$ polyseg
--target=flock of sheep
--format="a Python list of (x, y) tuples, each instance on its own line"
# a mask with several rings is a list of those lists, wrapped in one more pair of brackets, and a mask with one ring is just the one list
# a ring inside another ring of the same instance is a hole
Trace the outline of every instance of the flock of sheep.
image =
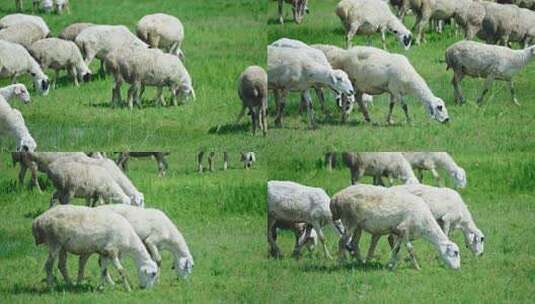
[[(477, 0), (403, 0), (393, 1), (371, 0), (341, 0), (334, 9), (346, 32), (346, 49), (322, 44), (308, 45), (301, 41), (285, 38), (280, 39), (268, 45), (268, 89), (274, 93), (277, 109), (276, 124), (280, 126), (288, 92), (301, 92), (302, 106), (308, 108), (309, 124), (314, 125), (310, 88), (315, 90), (322, 105), (324, 100), (323, 88), (328, 88), (336, 94), (337, 104), (342, 113), (342, 121), (346, 120), (356, 101), (366, 121), (371, 121), (368, 112), (368, 105), (373, 99), (372, 95), (390, 94), (390, 104), (387, 122), (392, 124), (391, 115), (395, 104), (401, 104), (408, 122), (410, 118), (405, 97), (412, 96), (422, 103), (430, 116), (441, 122), (449, 122), (449, 117), (445, 102), (435, 94), (404, 55), (391, 53), (386, 50), (385, 35), (391, 33), (396, 36), (405, 49), (410, 48), (413, 40), (419, 45), (424, 39), (423, 34), (428, 23), (437, 24), (437, 30), (441, 31), (443, 22), (454, 23), (464, 31), (465, 39), (450, 46), (445, 52), (445, 60), (448, 69), (452, 69), (454, 74), (452, 81), (456, 103), (465, 103), (465, 97), (460, 83), (465, 76), (484, 78), (485, 82), (477, 104), (482, 103), (494, 80), (506, 81), (514, 103), (518, 105), (512, 78), (535, 57), (535, 46), (531, 46), (535, 37), (535, 11), (512, 4), (503, 4)], [(380, 32), (384, 49), (367, 46), (351, 46), (354, 35), (372, 35)], [(307, 0), (287, 0), (292, 6), (295, 22), (300, 23), (309, 9)], [(415, 37), (403, 23), (403, 18), (409, 10), (416, 16)], [(509, 48), (512, 42), (518, 42), (523, 49), (515, 50)], [(525, 7), (534, 8), (530, 1), (517, 1)], [(283, 23), (282, 8), (283, 0), (279, 0), (280, 19)], [(472, 41), (476, 36), (488, 43)], [(390, 6), (399, 8), (397, 17)]]
[[(340, 191), (330, 198), (323, 189), (303, 185), (289, 181), (269, 181), (267, 188), (268, 195), (267, 236), (269, 247), (269, 254), (273, 257), (280, 257), (282, 253), (276, 243), (278, 229), (292, 229), (296, 235), (294, 256), (299, 256), (303, 246), (314, 247), (319, 239), (326, 257), (331, 258), (322, 229), (323, 226), (332, 225), (340, 236), (338, 256), (342, 262), (346, 259), (348, 252), (360, 262), (365, 262), (374, 257), (375, 249), (381, 236), (387, 235), (392, 252), (390, 260), (386, 265), (391, 269), (395, 268), (399, 260), (400, 245), (405, 245), (409, 254), (411, 262), (417, 270), (421, 267), (417, 262), (412, 242), (420, 237), (431, 243), (446, 265), (453, 269), (461, 268), (459, 247), (449, 239), (450, 232), (459, 228), (464, 234), (465, 245), (476, 255), (484, 254), (484, 235), (476, 225), (466, 205), (458, 192), (450, 188), (428, 186), (421, 183), (412, 170), (431, 170), (436, 179), (440, 177), (435, 169), (442, 168), (447, 170), (459, 188), (464, 188), (466, 184), (465, 171), (455, 163), (449, 154), (441, 152), (416, 152), (410, 153), (388, 152), (343, 153), (344, 163), (351, 169), (353, 185)], [(359, 247), (359, 241), (364, 230), (372, 235), (370, 247), (366, 259), (362, 259)], [(382, 177), (399, 179), (404, 184), (387, 188), (383, 186)], [(357, 184), (358, 179), (364, 175), (373, 176), (375, 185)]]

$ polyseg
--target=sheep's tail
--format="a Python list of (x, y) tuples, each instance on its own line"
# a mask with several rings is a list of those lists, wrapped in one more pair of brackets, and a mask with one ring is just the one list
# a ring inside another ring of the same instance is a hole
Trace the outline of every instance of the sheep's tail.
[(46, 234), (43, 228), (41, 227), (39, 219), (38, 219), (34, 221), (32, 225), (32, 233), (34, 237), (35, 241), (35, 245), (38, 246), (38, 245), (46, 243)]

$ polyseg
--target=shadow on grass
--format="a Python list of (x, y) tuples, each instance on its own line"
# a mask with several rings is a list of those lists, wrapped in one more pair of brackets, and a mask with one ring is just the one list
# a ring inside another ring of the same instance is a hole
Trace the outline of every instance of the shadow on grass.
[(334, 264), (318, 264), (316, 260), (316, 263), (312, 262), (304, 264), (298, 268), (304, 272), (320, 272), (327, 273), (336, 272), (344, 270), (346, 271), (355, 270), (368, 272), (373, 271), (383, 271), (385, 268), (383, 264), (376, 262), (369, 262), (364, 264), (356, 262), (349, 262), (341, 264), (340, 263)]
[(46, 283), (41, 282), (41, 283), (29, 286), (15, 284), (12, 289), (4, 290), (14, 295), (30, 294), (33, 295), (40, 295), (52, 293), (61, 293), (66, 292), (78, 294), (98, 291), (98, 289), (89, 283), (85, 283), (73, 285), (68, 285), (64, 283), (56, 284), (53, 288), (49, 288), (45, 286), (40, 287)]
[[(239, 124), (229, 123), (231, 124), (219, 125), (210, 128), (208, 132), (210, 134), (229, 134), (242, 133), (246, 133), (250, 132), (250, 127), (248, 123), (243, 124)], [(262, 131), (258, 130), (256, 131), (262, 133), (260, 132)]]

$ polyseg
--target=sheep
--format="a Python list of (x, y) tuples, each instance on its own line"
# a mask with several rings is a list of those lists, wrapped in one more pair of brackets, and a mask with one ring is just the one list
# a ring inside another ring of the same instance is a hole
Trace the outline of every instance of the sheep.
[(473, 40), (474, 38), (481, 29), (483, 25), (483, 21), (486, 15), (486, 10), (484, 5), (484, 1), (477, 0), (473, 0), (467, 4), (461, 1), (460, 4), (468, 5), (468, 7), (463, 6), (459, 6), (455, 12), (454, 17), (456, 22), (463, 30), (465, 39), (469, 40)]
[(293, 232), (295, 237), (295, 245), (294, 250), (292, 256), (296, 257), (300, 257), (302, 248), (303, 246), (308, 248), (311, 252), (317, 245), (317, 239), (318, 237), (316, 232), (313, 228), (307, 227), (307, 224), (303, 223), (288, 223), (278, 220), (274, 227), (272, 236), (275, 243), (277, 239), (277, 234), (278, 230), (289, 230)]
[(80, 282), (84, 272), (83, 266), (91, 254), (98, 253), (100, 257), (100, 264), (102, 283), (107, 281), (110, 285), (114, 285), (107, 273), (107, 268), (110, 263), (119, 271), (124, 286), (127, 291), (131, 290), (125, 271), (120, 261), (121, 256), (127, 255), (133, 258), (137, 266), (139, 281), (142, 288), (151, 288), (158, 278), (158, 266), (151, 258), (147, 250), (133, 228), (123, 216), (103, 209), (69, 205), (65, 206), (57, 206), (43, 213), (32, 222), (32, 232), (36, 245), (44, 244), (48, 246), (49, 252), (45, 267), (47, 275), (47, 283), (50, 289), (54, 283), (53, 270), (55, 259), (59, 256), (58, 266), (66, 282), (70, 284), (66, 265), (68, 252), (80, 256), (78, 278)]
[(119, 25), (92, 25), (81, 31), (75, 39), (75, 42), (82, 52), (86, 63), (89, 66), (93, 59), (96, 57), (101, 60), (101, 74), (104, 74), (103, 63), (108, 53), (125, 45), (131, 45), (135, 46), (148, 47), (147, 45), (128, 30), (125, 26)]
[[(286, 181), (268, 181), (267, 186), (267, 208), (268, 212), (267, 229), (267, 236), (271, 257), (280, 257), (281, 253), (276, 243), (276, 226), (278, 222), (289, 224), (292, 223), (305, 223), (312, 226), (316, 232), (322, 244), (325, 257), (332, 259), (327, 248), (324, 235), (321, 227), (329, 224), (333, 224), (331, 212), (329, 208), (329, 197), (323, 189), (305, 186), (294, 182)], [(310, 234), (310, 230), (307, 230), (307, 234), (296, 243), (296, 250), (293, 252), (299, 252), (303, 244)], [(339, 232), (343, 232), (343, 227), (338, 223), (334, 223), (335, 227)]]
[(293, 18), (295, 23), (299, 24), (303, 21), (305, 13), (308, 13), (308, 0), (278, 0), (278, 5), (279, 23), (282, 24), (284, 23), (283, 12), (283, 2), (285, 2), (291, 5), (292, 6)]
[(47, 95), (49, 87), (48, 77), (43, 72), (39, 65), (26, 49), (20, 45), (6, 41), (0, 40), (0, 78), (5, 77), (11, 77), (13, 85), (16, 81), (18, 76), (29, 73), (32, 76), (34, 85), (38, 92), (42, 95)]
[(138, 37), (153, 48), (159, 48), (177, 56), (184, 62), (185, 56), (181, 49), (181, 46), (184, 39), (184, 31), (183, 26), (179, 19), (171, 15), (160, 13), (147, 15), (139, 20), (136, 26), (136, 32)]
[(80, 23), (75, 23), (71, 24), (63, 29), (61, 33), (59, 34), (58, 38), (66, 40), (75, 41), (75, 39), (78, 35), (82, 31), (87, 28), (94, 25), (93, 23), (82, 22)]
[(244, 166), (245, 169), (249, 169), (252, 168), (256, 161), (256, 157), (255, 152), (240, 152), (240, 161), (243, 162)]
[(506, 46), (508, 45), (510, 41), (517, 41), (521, 40), (524, 33), (518, 32), (521, 30), (520, 26), (524, 21), (520, 21), (519, 9), (516, 5), (492, 3), (490, 2), (482, 2), (481, 5), (483, 5), (485, 9), (485, 16), (482, 22), (481, 30), (476, 34), (480, 39), (484, 40), (488, 43), (497, 43)]
[(495, 79), (506, 81), (514, 104), (519, 106), (515, 93), (513, 82), (513, 77), (533, 59), (535, 54), (535, 45), (521, 50), (512, 50), (506, 47), (490, 45), (472, 41), (462, 41), (452, 45), (446, 50), (445, 57), (447, 65), (447, 70), (451, 68), (454, 72), (452, 83), (454, 90), (456, 103), (464, 103), (465, 99), (460, 84), (465, 75), (482, 78), (486, 78), (481, 95), (477, 99), (478, 104), (482, 103), (486, 94), (490, 88)]
[(401, 44), (406, 50), (410, 48), (412, 40), (412, 34), (392, 12), (390, 8), (386, 2), (373, 0), (341, 0), (336, 7), (336, 14), (340, 19), (346, 31), (346, 47), (351, 48), (353, 36), (357, 34), (361, 34), (369, 36), (377, 32), (381, 34), (383, 49), (386, 49), (385, 34), (388, 31), (397, 36)]
[(120, 152), (116, 160), (118, 167), (125, 172), (128, 170), (128, 160), (131, 158), (136, 158), (153, 157), (156, 161), (158, 168), (159, 176), (165, 176), (168, 168), (168, 163), (166, 158), (171, 152), (130, 152), (124, 151), (126, 152)]
[(417, 270), (421, 269), (416, 260), (415, 253), (411, 241), (421, 237), (432, 244), (446, 265), (455, 270), (460, 269), (460, 252), (458, 246), (448, 239), (437, 223), (426, 203), (420, 198), (407, 192), (394, 190), (377, 186), (359, 184), (341, 190), (332, 197), (330, 208), (334, 219), (341, 219), (346, 230), (339, 242), (339, 257), (342, 262), (346, 256), (346, 247), (350, 238), (354, 249), (356, 259), (361, 260), (359, 245), (362, 230), (366, 231), (372, 235), (372, 239), (370, 248), (374, 248), (382, 235), (390, 234), (394, 235), (394, 243), (391, 258), (387, 265), (392, 271), (396, 267), (401, 244), (404, 243), (409, 253), (413, 265)]
[(15, 26), (11, 26), (4, 29), (0, 30), (0, 39), (11, 42), (19, 44), (23, 46), (27, 49), (35, 42), (46, 37), (46, 36), (39, 26), (32, 23), (21, 23)]
[(140, 89), (145, 86), (156, 86), (158, 90), (156, 99), (161, 105), (165, 105), (165, 101), (163, 97), (163, 87), (169, 87), (172, 93), (172, 104), (177, 107), (177, 97), (182, 96), (186, 99), (191, 99), (195, 100), (195, 92), (192, 85), (191, 77), (181, 61), (176, 56), (163, 53), (157, 49), (136, 48), (129, 57), (115, 57), (120, 77), (115, 76), (116, 87), (120, 85), (123, 80), (131, 85), (128, 91), (128, 106), (132, 110), (134, 101), (141, 107), (140, 95), (141, 95)]
[(374, 185), (384, 185), (382, 178), (384, 176), (399, 179), (406, 184), (418, 184), (419, 182), (414, 173), (409, 162), (403, 157), (402, 153), (398, 152), (358, 152), (354, 153), (348, 152), (343, 152), (342, 157), (344, 164), (350, 169), (351, 175), (351, 182), (353, 185), (357, 183), (363, 175), (372, 176)]
[(430, 116), (440, 122), (445, 123), (449, 121), (449, 116), (444, 101), (440, 98), (435, 96), (424, 80), (414, 68), (406, 57), (402, 55), (389, 53), (383, 50), (371, 47), (355, 47), (345, 50), (331, 46), (320, 47), (325, 53), (329, 61), (333, 63), (333, 67), (343, 69), (355, 85), (355, 98), (366, 121), (371, 122), (367, 107), (363, 100), (363, 94), (377, 95), (385, 93), (390, 93), (390, 106), (387, 118), (387, 123), (392, 124), (392, 111), (395, 104), (400, 102), (408, 123), (412, 122), (408, 113), (408, 107), (404, 99), (405, 95), (413, 96), (419, 99), (425, 106)]
[(187, 244), (182, 234), (165, 213), (158, 209), (149, 208), (147, 209), (124, 205), (104, 205), (96, 208), (101, 209), (107, 212), (119, 214), (125, 218), (132, 226), (144, 244), (152, 258), (158, 266), (161, 266), (161, 261), (160, 250), (167, 250), (171, 252), (174, 258), (173, 267), (179, 278), (185, 278), (191, 274), (194, 265), (194, 261)]
[(6, 28), (19, 25), (23, 23), (31, 23), (36, 25), (40, 27), (46, 38), (49, 36), (51, 32), (43, 18), (38, 16), (16, 13), (18, 14), (13, 14), (7, 15), (1, 18), (0, 19), (0, 29)]
[(85, 198), (87, 206), (94, 205), (99, 200), (103, 199), (107, 203), (131, 204), (131, 200), (124, 192), (111, 174), (104, 168), (100, 166), (71, 160), (64, 161), (62, 158), (51, 163), (47, 168), (46, 172), (56, 189), (50, 201), (50, 207), (54, 207), (58, 198), (61, 204), (68, 204), (72, 197)]
[(65, 69), (73, 77), (75, 86), (79, 87), (79, 79), (80, 79), (87, 83), (91, 78), (91, 71), (84, 61), (80, 51), (74, 42), (57, 38), (46, 38), (38, 41), (32, 44), (30, 50), (31, 53), (40, 63), (43, 68), (52, 68), (55, 72), (55, 76), (52, 87), (55, 88), (56, 83), (59, 78), (59, 71)]
[(34, 139), (31, 135), (26, 125), (23, 117), (21, 113), (16, 109), (11, 108), (9, 104), (4, 98), (3, 96), (0, 96), (0, 139), (2, 135), (7, 135), (11, 137), (15, 140), (16, 144), (16, 151), (33, 151), (38, 147)]
[(249, 66), (240, 74), (238, 82), (239, 81), (238, 94), (242, 102), (242, 109), (236, 121), (237, 125), (245, 113), (245, 111), (248, 109), (251, 116), (253, 133), (255, 135), (257, 127), (262, 131), (264, 136), (267, 134), (268, 125), (267, 122), (267, 110), (268, 106), (267, 95), (267, 73), (262, 67), (256, 66)]
[(467, 182), (465, 170), (461, 167), (457, 165), (453, 158), (446, 152), (403, 152), (403, 157), (409, 162), (413, 169), (417, 170), (419, 182), (423, 182), (423, 170), (430, 170), (437, 183), (440, 185), (442, 180), (437, 171), (438, 168), (442, 168), (446, 170), (453, 179), (457, 188), (462, 189), (466, 187)]
[(69, 13), (70, 13), (70, 9), (69, 0), (33, 0), (33, 11), (34, 13), (40, 9), (45, 12), (49, 13), (53, 11), (57, 13), (57, 14), (61, 14), (65, 10)]
[(335, 70), (328, 66), (318, 63), (314, 57), (308, 52), (289, 48), (268, 46), (268, 89), (274, 91), (276, 99), (277, 109), (277, 117), (275, 121), (277, 126), (282, 126), (282, 118), (286, 97), (289, 91), (294, 91), (303, 92), (302, 98), (307, 102), (309, 126), (314, 127), (314, 121), (309, 88), (316, 86), (327, 86), (336, 91), (349, 95), (353, 95), (354, 91), (351, 82), (344, 71), (340, 70)]
[(18, 99), (25, 104), (30, 103), (31, 99), (30, 95), (25, 85), (20, 83), (10, 85), (0, 88), (0, 95), (2, 95), (6, 101), (10, 102), (12, 99), (16, 98)]
[(417, 185), (401, 185), (390, 188), (396, 190), (406, 191), (423, 199), (430, 209), (434, 217), (442, 228), (444, 234), (448, 236), (451, 230), (458, 228), (463, 231), (466, 247), (470, 249), (476, 256), (482, 255), (484, 250), (484, 244), (485, 236), (475, 223), (471, 214), (459, 193), (457, 191), (447, 188), (439, 188), (421, 184)]

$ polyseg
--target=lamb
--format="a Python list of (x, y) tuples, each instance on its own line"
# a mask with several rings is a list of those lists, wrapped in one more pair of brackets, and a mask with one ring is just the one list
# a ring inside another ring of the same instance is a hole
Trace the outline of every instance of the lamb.
[(495, 79), (506, 81), (514, 104), (520, 105), (516, 97), (513, 82), (513, 77), (533, 59), (535, 54), (535, 45), (521, 50), (512, 50), (508, 48), (500, 46), (489, 45), (472, 41), (461, 41), (450, 46), (446, 51), (445, 57), (447, 65), (447, 69), (451, 69), (455, 72), (452, 81), (454, 89), (456, 103), (464, 103), (465, 99), (460, 84), (465, 75), (482, 78), (486, 78), (481, 95), (477, 99), (478, 104), (482, 103), (486, 94), (490, 88)]
[(23, 23), (31, 23), (36, 25), (40, 27), (45, 36), (48, 37), (51, 32), (43, 18), (38, 16), (16, 13), (18, 14), (13, 14), (7, 15), (1, 18), (0, 19), (0, 29), (6, 28), (19, 25)]
[(277, 239), (277, 234), (278, 230), (290, 230), (294, 233), (295, 239), (295, 245), (294, 250), (292, 256), (297, 258), (301, 256), (301, 251), (303, 247), (308, 247), (309, 251), (313, 251), (317, 245), (317, 234), (315, 230), (304, 223), (286, 223), (282, 221), (277, 221), (274, 227), (272, 236), (275, 243)]
[(267, 134), (268, 125), (267, 120), (268, 97), (267, 94), (267, 73), (262, 67), (256, 66), (250, 66), (241, 73), (238, 82), (239, 82), (238, 93), (242, 103), (242, 109), (237, 119), (236, 123), (238, 123), (248, 109), (251, 116), (252, 123), (253, 135), (256, 133), (257, 126), (262, 131), (264, 136)]
[(126, 152), (120, 152), (116, 160), (118, 167), (125, 172), (128, 170), (128, 160), (131, 158), (136, 158), (153, 157), (156, 161), (158, 168), (159, 176), (165, 176), (168, 168), (168, 163), (166, 158), (171, 152), (130, 152), (124, 151)]
[(48, 175), (56, 189), (50, 201), (50, 207), (54, 206), (57, 200), (62, 204), (68, 204), (73, 197), (80, 198), (85, 198), (87, 206), (94, 205), (99, 200), (103, 199), (107, 203), (131, 204), (131, 200), (124, 192), (107, 170), (99, 166), (75, 161), (64, 161), (60, 159), (50, 164), (46, 170)]
[(331, 51), (326, 51), (325, 54), (334, 67), (343, 69), (355, 85), (355, 98), (366, 121), (371, 122), (366, 104), (363, 101), (363, 94), (377, 95), (387, 93), (391, 95), (389, 112), (387, 116), (387, 123), (392, 124), (392, 111), (395, 103), (401, 103), (408, 123), (411, 121), (408, 112), (408, 107), (403, 97), (409, 95), (418, 98), (425, 106), (430, 116), (440, 122), (445, 123), (449, 121), (448, 111), (443, 100), (435, 96), (424, 80), (414, 68), (406, 57), (402, 55), (389, 53), (380, 49), (369, 47), (354, 47), (348, 50), (337, 49), (330, 46)]
[(446, 152), (403, 152), (403, 157), (409, 162), (413, 169), (417, 171), (420, 182), (423, 182), (423, 170), (430, 170), (437, 183), (441, 184), (441, 178), (437, 171), (438, 168), (444, 168), (450, 175), (458, 188), (462, 189), (466, 187), (467, 182), (465, 170), (461, 167), (457, 165), (453, 158)]
[(43, 72), (39, 65), (26, 49), (20, 45), (6, 41), (0, 40), (0, 77), (11, 77), (12, 83), (16, 83), (17, 77), (21, 75), (29, 73), (32, 76), (34, 85), (38, 92), (42, 95), (47, 95), (49, 87), (48, 77)]
[(72, 78), (73, 77), (75, 86), (79, 87), (79, 79), (86, 82), (90, 80), (91, 76), (91, 71), (84, 61), (80, 51), (74, 42), (55, 38), (46, 38), (38, 41), (32, 44), (30, 50), (31, 54), (38, 60), (43, 68), (52, 68), (55, 72), (55, 76), (52, 87), (55, 88), (56, 83), (59, 78), (59, 71), (65, 68)]
[(4, 98), (3, 96), (0, 96), (0, 139), (2, 135), (7, 135), (11, 137), (15, 140), (16, 144), (16, 151), (33, 151), (36, 149), (37, 145), (35, 141), (31, 135), (26, 125), (23, 117), (21, 113), (16, 109), (11, 108), (9, 104)]
[(54, 282), (53, 271), (55, 260), (59, 256), (59, 268), (66, 282), (70, 284), (66, 265), (68, 252), (80, 256), (79, 280), (83, 276), (85, 263), (91, 254), (98, 253), (100, 257), (100, 264), (102, 283), (106, 281), (112, 285), (114, 284), (106, 273), (110, 261), (120, 274), (124, 286), (128, 292), (131, 288), (126, 276), (126, 272), (120, 262), (120, 257), (126, 255), (131, 256), (136, 263), (141, 288), (151, 288), (158, 278), (158, 266), (151, 258), (144, 245), (133, 228), (123, 216), (103, 209), (68, 205), (54, 207), (36, 218), (32, 224), (32, 231), (36, 245), (44, 244), (48, 245), (49, 253), (45, 266), (48, 287), (52, 287)]
[(184, 39), (184, 31), (183, 26), (179, 19), (173, 16), (161, 13), (146, 15), (139, 20), (136, 26), (136, 32), (138, 37), (153, 48), (159, 48), (177, 56), (184, 62), (185, 57), (181, 49), (181, 46)]
[(240, 152), (240, 161), (242, 161), (245, 169), (249, 169), (252, 168), (256, 161), (256, 157), (255, 152)]
[(75, 39), (80, 33), (80, 32), (89, 27), (95, 25), (92, 23), (82, 22), (80, 23), (75, 23), (71, 24), (63, 29), (61, 33), (59, 34), (58, 38), (66, 40), (75, 41)]
[(31, 99), (30, 95), (25, 85), (20, 83), (10, 85), (0, 88), (0, 94), (5, 100), (9, 102), (13, 99), (17, 98), (18, 99), (25, 104), (30, 103)]
[(75, 39), (75, 42), (82, 52), (86, 63), (89, 66), (93, 59), (96, 57), (101, 60), (101, 73), (103, 73), (103, 62), (109, 52), (126, 45), (131, 45), (144, 47), (148, 47), (147, 45), (128, 30), (125, 26), (119, 25), (94, 25), (82, 30)]
[(314, 121), (309, 88), (316, 86), (325, 86), (329, 87), (335, 91), (350, 95), (354, 95), (353, 87), (345, 72), (340, 70), (334, 70), (329, 66), (318, 63), (310, 54), (310, 52), (302, 51), (290, 48), (268, 46), (268, 89), (274, 91), (276, 99), (277, 109), (277, 117), (275, 121), (276, 125), (281, 126), (286, 97), (289, 91), (294, 91), (303, 92), (302, 96), (307, 103), (309, 124), (314, 127)]
[(405, 191), (417, 196), (424, 200), (430, 209), (434, 217), (442, 228), (445, 235), (449, 235), (452, 230), (458, 228), (463, 231), (466, 247), (470, 249), (477, 256), (482, 255), (484, 250), (484, 236), (480, 229), (476, 226), (471, 214), (460, 195), (457, 191), (447, 188), (439, 188), (421, 184), (417, 185), (402, 185), (393, 187), (390, 189)]
[(160, 210), (151, 208), (147, 209), (124, 205), (104, 205), (96, 208), (101, 209), (109, 213), (115, 213), (121, 215), (129, 222), (136, 232), (136, 233), (143, 242), (149, 253), (158, 266), (161, 266), (161, 258), (159, 250), (167, 250), (171, 252), (174, 258), (173, 267), (179, 278), (185, 278), (191, 274), (194, 263), (193, 258), (186, 242), (182, 234), (168, 217)]
[(398, 152), (358, 152), (354, 153), (348, 152), (344, 152), (342, 155), (343, 163), (350, 169), (351, 175), (351, 182), (353, 185), (357, 183), (363, 175), (372, 176), (374, 185), (384, 185), (382, 178), (383, 176), (400, 179), (405, 184), (418, 184), (419, 182), (414, 173), (409, 162), (403, 157), (402, 153)]
[(293, 18), (295, 23), (299, 24), (303, 21), (305, 13), (308, 13), (308, 0), (278, 0), (278, 5), (279, 23), (282, 24), (284, 23), (283, 12), (283, 2), (285, 2), (291, 5), (292, 5)]
[(414, 249), (411, 241), (421, 237), (432, 244), (446, 265), (455, 270), (460, 269), (460, 252), (458, 246), (448, 239), (437, 223), (427, 204), (420, 198), (407, 192), (375, 186), (359, 184), (344, 189), (334, 195), (331, 201), (330, 208), (334, 219), (341, 219), (346, 230), (339, 242), (339, 252), (340, 260), (344, 260), (346, 256), (346, 247), (350, 238), (354, 249), (356, 258), (361, 261), (359, 242), (362, 231), (366, 231), (372, 235), (372, 242), (370, 248), (374, 248), (382, 235), (389, 234), (394, 235), (394, 244), (391, 259), (386, 266), (391, 269), (395, 268), (399, 260), (398, 256), (402, 242), (408, 250), (413, 266), (417, 269), (421, 269), (416, 260)]
[(3, 40), (8, 41), (19, 44), (23, 46), (27, 49), (35, 42), (46, 37), (46, 35), (39, 26), (29, 22), (27, 23), (21, 23), (15, 26), (11, 26), (4, 29), (0, 30), (0, 39)]
[(345, 28), (346, 34), (346, 47), (350, 49), (354, 35), (361, 34), (369, 36), (377, 32), (381, 33), (381, 37), (383, 49), (386, 49), (385, 34), (388, 30), (396, 35), (402, 45), (406, 50), (410, 48), (412, 40), (412, 34), (392, 12), (388, 4), (384, 1), (368, 0), (341, 0), (336, 7), (336, 13)]
[[(267, 235), (268, 243), (270, 247), (270, 255), (273, 257), (280, 257), (281, 253), (276, 243), (276, 225), (280, 222), (288, 224), (295, 223), (305, 223), (312, 226), (317, 233), (318, 237), (322, 244), (324, 253), (327, 258), (332, 259), (325, 243), (325, 238), (321, 228), (326, 225), (333, 223), (331, 212), (329, 208), (329, 198), (324, 189), (305, 186), (294, 182), (286, 181), (268, 181), (267, 188), (267, 202), (268, 208)], [(296, 250), (293, 252), (299, 252), (304, 242), (310, 235), (310, 230), (307, 230), (307, 234), (296, 243)], [(343, 227), (338, 223), (334, 226), (342, 233)]]
[(116, 58), (120, 77), (115, 77), (116, 85), (124, 81), (131, 84), (128, 93), (128, 105), (131, 110), (133, 107), (133, 100), (141, 107), (140, 96), (140, 89), (145, 86), (156, 86), (158, 90), (156, 98), (161, 105), (165, 105), (165, 101), (163, 97), (163, 87), (169, 87), (172, 93), (172, 101), (173, 105), (177, 106), (177, 98), (182, 95), (184, 99), (191, 99), (195, 100), (195, 92), (192, 85), (191, 77), (181, 61), (175, 55), (166, 54), (156, 49), (152, 49), (136, 48), (131, 56)]

